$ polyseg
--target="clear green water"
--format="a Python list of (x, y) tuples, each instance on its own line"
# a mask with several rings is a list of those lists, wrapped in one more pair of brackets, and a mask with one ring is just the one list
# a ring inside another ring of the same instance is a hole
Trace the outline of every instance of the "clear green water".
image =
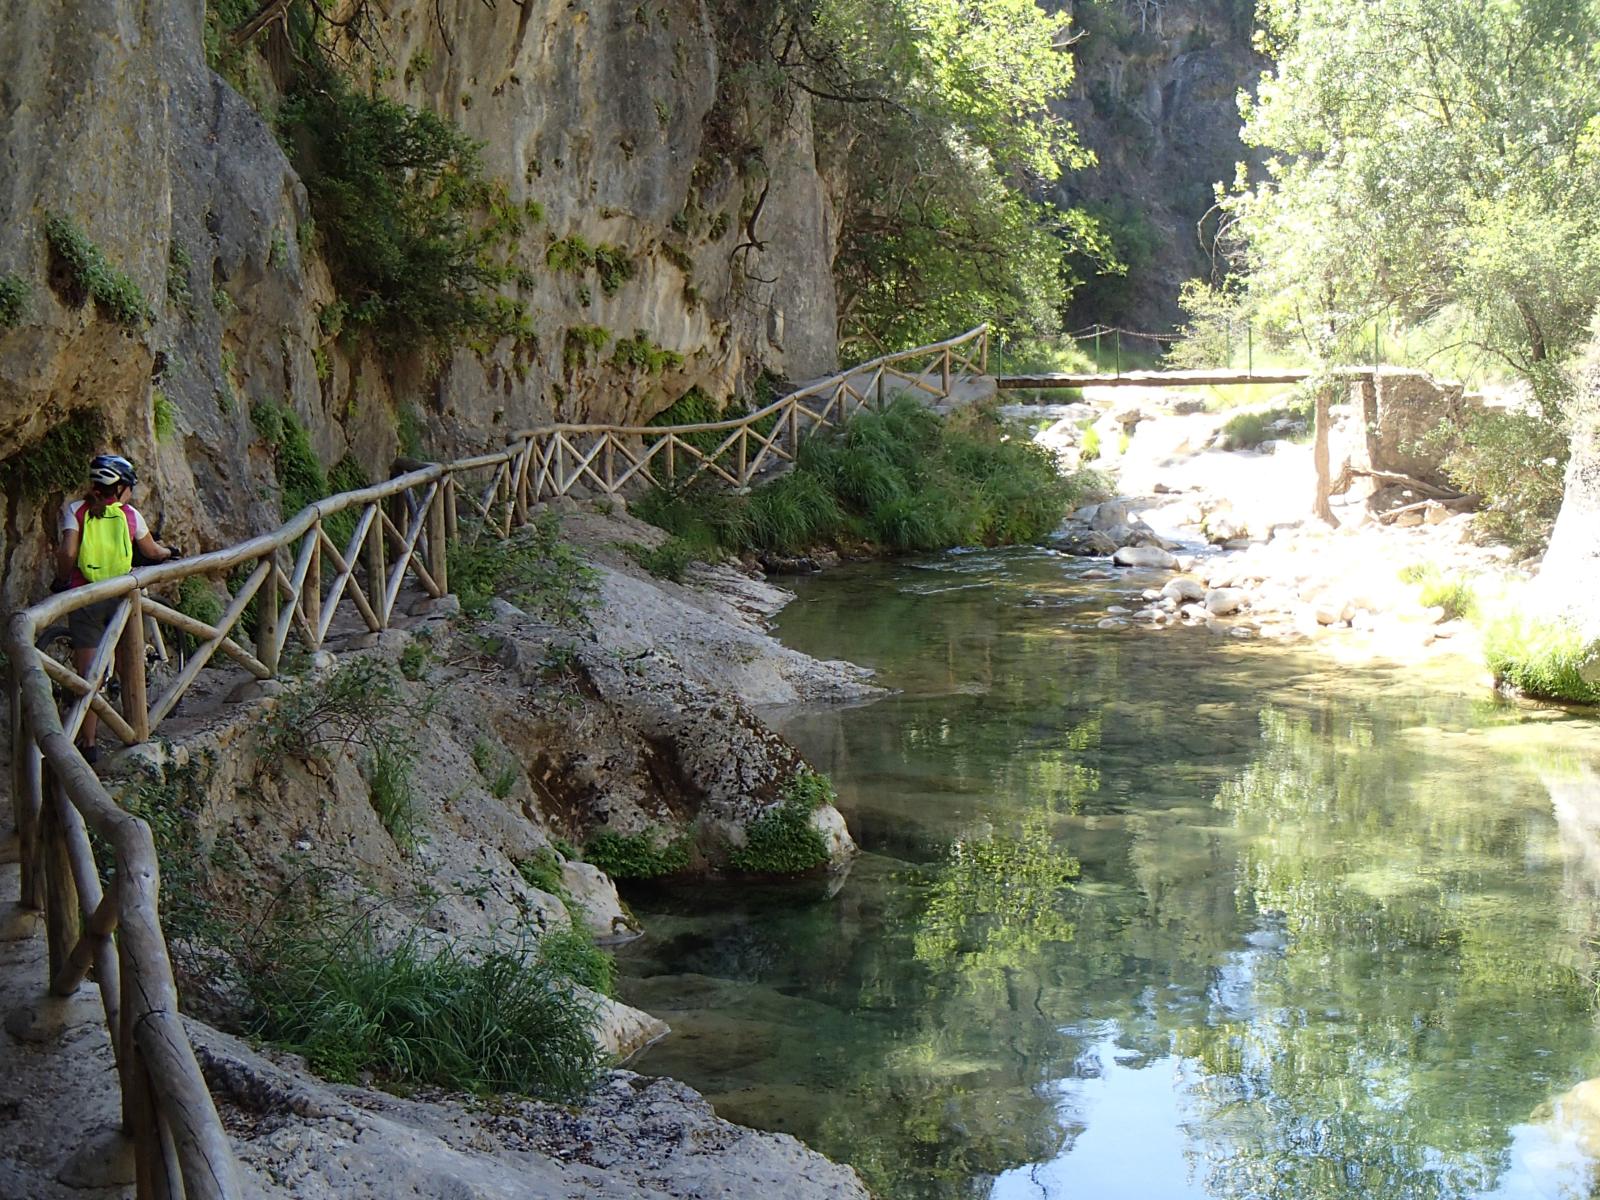
[(862, 856), (839, 886), (633, 894), (649, 935), (622, 953), (624, 999), (667, 1017), (676, 1031), (637, 1066), (686, 1080), (735, 1121), (789, 1132), (857, 1168), (881, 1197), (1118, 1198), (1583, 1197), (1597, 1194), (1590, 1152), (1599, 1149), (1600, 1055), (1593, 981), (1600, 916), (1600, 727), (1580, 717), (1493, 702), (1464, 681), (1330, 667), (1326, 661), (1192, 631), (1104, 633), (1092, 621), (1128, 587), (1080, 579), (1082, 566), (1037, 550), (849, 568), (801, 583), (779, 631), (793, 647), (873, 665), (901, 693), (870, 705), (776, 714), (775, 721), (835, 783)]

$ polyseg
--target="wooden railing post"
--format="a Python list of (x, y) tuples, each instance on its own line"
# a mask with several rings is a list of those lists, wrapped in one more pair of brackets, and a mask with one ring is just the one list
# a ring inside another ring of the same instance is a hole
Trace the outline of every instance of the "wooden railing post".
[(385, 557), (385, 539), (383, 507), (381, 501), (374, 504), (375, 512), (367, 533), (365, 555), (368, 595), (381, 630), (388, 628), (390, 614), (383, 601), (387, 585), (387, 571)]
[(81, 924), (78, 894), (72, 871), (66, 831), (61, 819), (58, 805), (65, 802), (53, 772), (46, 772), (46, 794), (40, 813), (41, 864), (44, 877), (46, 928), (50, 979), (56, 977), (67, 963), (80, 936)]
[(257, 596), (256, 656), (269, 671), (276, 675), (279, 667), (279, 646), (276, 636), (280, 615), (280, 594), (277, 576), (280, 569), (280, 554), (276, 547), (266, 555), (272, 569)]
[(738, 465), (737, 476), (740, 488), (747, 486), (749, 481), (748, 468), (748, 439), (749, 425), (740, 428), (738, 446)]
[(459, 526), (457, 486), (454, 473), (445, 475), (441, 481), (445, 507), (445, 518), (446, 538), (453, 540), (459, 536)]
[(427, 515), (428, 559), (428, 569), (441, 594), (447, 594), (449, 590), (448, 579), (448, 548), (446, 532), (447, 521), (446, 510), (446, 486), (447, 476), (436, 490)]
[(951, 348), (947, 346), (943, 350), (941, 361), (942, 395), (947, 398), (951, 395)]
[(676, 478), (675, 444), (676, 440), (675, 435), (668, 433), (666, 437), (666, 474), (668, 487), (672, 486)]
[(29, 728), (23, 708), (19, 670), (14, 667), (10, 675), (12, 741), (13, 805), (18, 834), (21, 878), (18, 902), (24, 908), (35, 910), (43, 908), (45, 901), (40, 852), (40, 827), (43, 803), (41, 754)]
[[(322, 574), (321, 569), (321, 517), (312, 524), (308, 535), (312, 540), (309, 564), (301, 589), (301, 602), (303, 615), (309, 628), (314, 631), (320, 627)], [(310, 645), (307, 650), (317, 650), (319, 645)]]
[(986, 323), (980, 330), (979, 336), (980, 358), (979, 366), (981, 374), (988, 374), (989, 332), (989, 328)]
[(118, 647), (122, 685), (122, 708), (124, 717), (132, 729), (138, 742), (148, 741), (150, 734), (149, 711), (146, 682), (146, 664), (143, 607), (141, 589), (135, 588), (129, 595), (130, 609)]

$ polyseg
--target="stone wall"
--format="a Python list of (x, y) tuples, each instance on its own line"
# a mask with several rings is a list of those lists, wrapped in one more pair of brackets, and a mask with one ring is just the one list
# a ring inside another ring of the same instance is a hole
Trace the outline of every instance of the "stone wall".
[(1350, 492), (1365, 497), (1379, 489), (1367, 473), (1374, 472), (1404, 476), (1440, 488), (1452, 488), (1441, 464), (1452, 443), (1438, 434), (1442, 426), (1458, 423), (1479, 406), (1475, 399), (1465, 396), (1460, 384), (1437, 381), (1425, 372), (1399, 368), (1382, 368), (1375, 377), (1369, 374), (1350, 382), (1348, 407), (1331, 430), (1329, 451), (1335, 494)]

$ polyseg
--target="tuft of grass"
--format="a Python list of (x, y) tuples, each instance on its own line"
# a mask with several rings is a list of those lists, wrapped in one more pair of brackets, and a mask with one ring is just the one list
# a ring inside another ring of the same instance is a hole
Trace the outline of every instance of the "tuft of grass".
[(800, 874), (826, 864), (829, 858), (826, 840), (810, 819), (814, 811), (825, 803), (832, 803), (836, 796), (826, 776), (804, 768), (794, 776), (786, 787), (781, 802), (748, 825), (746, 845), (732, 850), (729, 862), (737, 870), (752, 874)]
[(503, 541), (486, 536), (473, 545), (461, 539), (449, 547), (449, 573), (451, 586), (467, 616), (483, 616), (490, 599), (498, 594), (535, 614), (560, 623), (584, 621), (595, 588), (596, 572), (584, 562), (572, 545), (561, 538), (559, 517), (553, 510), (545, 509), (527, 526)]
[(517, 864), (518, 871), (530, 886), (546, 893), (565, 898), (566, 892), (562, 871), (562, 861), (555, 849), (540, 848), (531, 858), (520, 860)]
[(1286, 420), (1299, 422), (1304, 431), (1289, 440), (1303, 440), (1310, 435), (1314, 400), (1308, 395), (1288, 403), (1264, 410), (1255, 410), (1238, 413), (1225, 422), (1221, 430), (1221, 448), (1230, 451), (1252, 449), (1261, 445), (1272, 437), (1271, 426)]
[(520, 773), (516, 761), (501, 748), (480, 737), (473, 746), (470, 756), (492, 795), (498, 799), (503, 799), (508, 796), (514, 787)]
[(189, 279), (193, 264), (191, 256), (184, 246), (175, 239), (170, 243), (166, 287), (168, 301), (174, 310), (189, 320), (195, 319), (196, 311), (193, 294)]
[(157, 439), (164, 441), (170, 439), (176, 431), (176, 405), (161, 389), (155, 389), (152, 393), (152, 424)]
[(657, 831), (647, 830), (636, 834), (625, 835), (602, 831), (594, 835), (584, 848), (583, 858), (601, 869), (614, 879), (651, 879), (679, 873), (688, 867), (691, 857), (689, 839), (683, 836), (660, 846)]
[(337, 1082), (355, 1082), (368, 1073), (393, 1083), (430, 1085), (479, 1093), (508, 1092), (566, 1101), (582, 1097), (596, 1081), (604, 1060), (591, 1034), (595, 1018), (594, 1003), (570, 989), (565, 971), (535, 947), (499, 944), (476, 947), (437, 942), (418, 929), (385, 946), (370, 922), (361, 922), (333, 936), (322, 930), (279, 933), (250, 961), (245, 977), (255, 1008), (250, 1032), (306, 1057), (314, 1071)]
[(1489, 621), (1484, 633), (1485, 657), (1497, 684), (1533, 698), (1600, 705), (1600, 643), (1586, 640), (1577, 628), (1563, 621), (1537, 618), (1523, 613), (1508, 613)]
[(54, 213), (46, 219), (44, 229), (46, 240), (69, 280), (68, 300), (79, 305), (93, 300), (97, 308), (116, 322), (131, 330), (142, 329), (154, 320), (154, 312), (139, 286), (126, 274), (111, 264), (102, 252), (70, 218)]
[(306, 507), (329, 494), (329, 480), (311, 446), (308, 432), (292, 409), (277, 402), (261, 400), (252, 405), (251, 416), (255, 428), (274, 453), (274, 470), (280, 486), (280, 513), (285, 522)]
[(1479, 599), (1471, 578), (1462, 575), (1446, 576), (1434, 563), (1413, 563), (1402, 568), (1398, 575), (1402, 582), (1419, 585), (1419, 601), (1425, 606), (1442, 608), (1448, 619), (1476, 619), (1480, 610)]
[(377, 740), (368, 754), (369, 800), (381, 823), (401, 851), (408, 854), (416, 849), (422, 841), (422, 813), (412, 782), (413, 761), (408, 750), (393, 739)]
[(424, 640), (417, 638), (406, 644), (399, 657), (398, 666), (403, 677), (412, 682), (419, 682), (426, 676), (433, 659), (432, 651)]
[(690, 565), (704, 557), (703, 548), (685, 537), (673, 536), (658, 546), (652, 547), (636, 542), (617, 543), (618, 548), (624, 551), (635, 563), (655, 577), (678, 583), (684, 582)]
[(538, 947), (542, 960), (553, 970), (579, 984), (608, 997), (616, 995), (616, 964), (612, 955), (596, 945), (591, 937), (580, 927), (574, 925), (546, 930), (539, 938)]
[(13, 273), (0, 273), (0, 330), (16, 327), (20, 322), (26, 310), (31, 292), (31, 288), (25, 279)]
[[(225, 606), (215, 584), (204, 576), (192, 575), (180, 580), (175, 607), (178, 611), (214, 627), (225, 611)], [(199, 641), (192, 635), (180, 632), (175, 634), (188, 653), (192, 653)]]
[(588, 366), (592, 356), (598, 353), (610, 339), (610, 332), (603, 327), (591, 325), (577, 325), (566, 330), (563, 342), (563, 362), (570, 371)]

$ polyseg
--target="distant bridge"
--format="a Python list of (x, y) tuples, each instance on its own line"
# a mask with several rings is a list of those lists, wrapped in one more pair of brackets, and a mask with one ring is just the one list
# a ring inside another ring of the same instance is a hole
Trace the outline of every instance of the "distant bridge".
[[(1056, 389), (1128, 386), (1151, 387), (1191, 387), (1239, 385), (1243, 384), (1288, 385), (1301, 383), (1313, 377), (1314, 372), (1308, 369), (1277, 369), (1265, 371), (1204, 369), (1200, 370), (1144, 370), (1115, 373), (1059, 373), (997, 376), (995, 382), (998, 389)], [(1362, 368), (1339, 368), (1338, 373), (1361, 373)]]

